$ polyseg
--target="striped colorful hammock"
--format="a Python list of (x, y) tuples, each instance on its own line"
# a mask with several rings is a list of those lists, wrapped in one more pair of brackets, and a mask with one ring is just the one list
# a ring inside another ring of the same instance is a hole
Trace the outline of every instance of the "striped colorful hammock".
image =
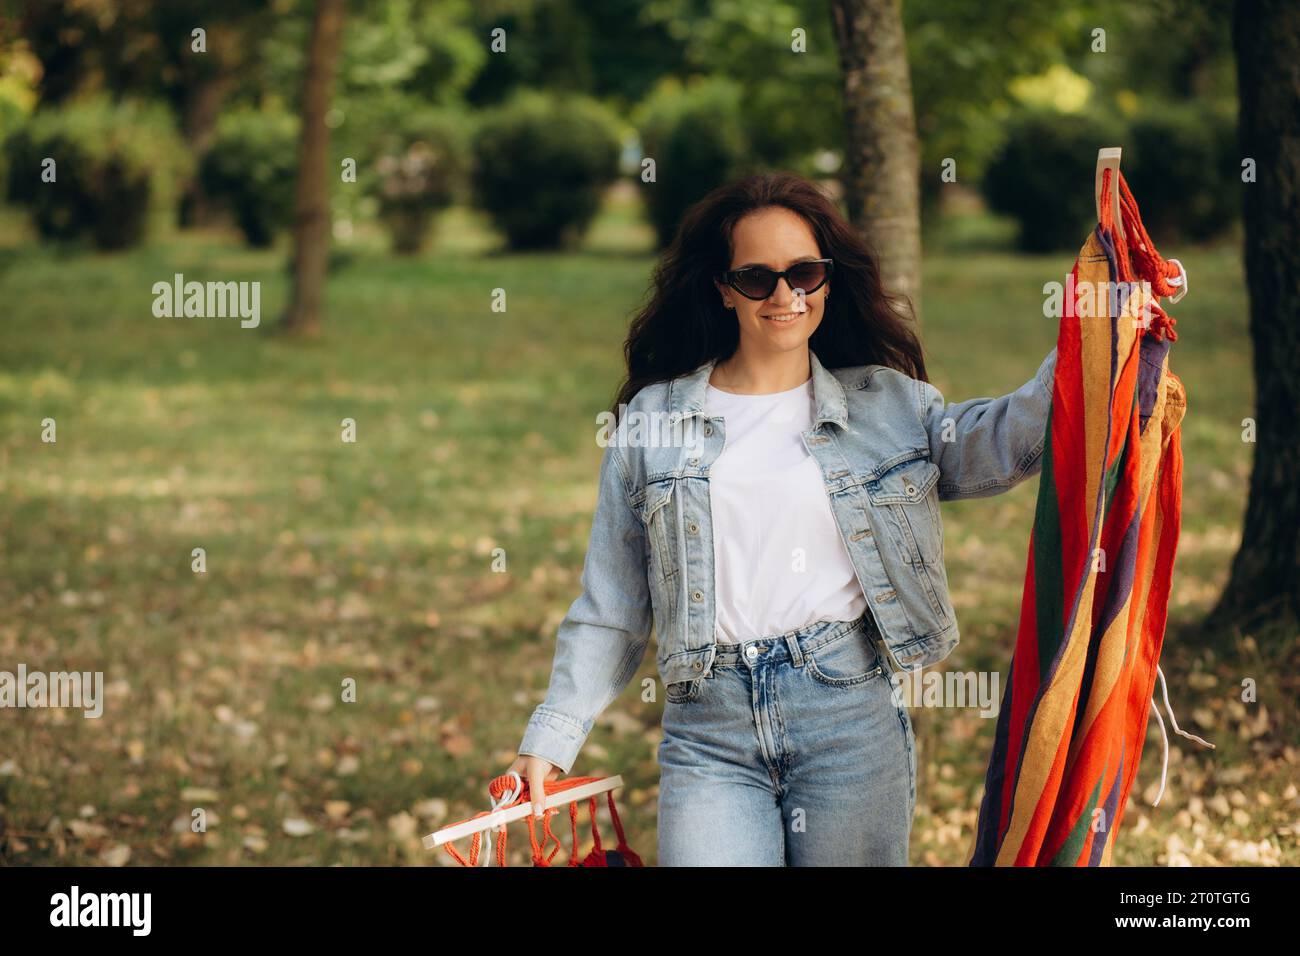
[(1103, 171), (1099, 223), (1079, 252), (1064, 299), (1053, 394), (1016, 644), (1000, 713), (970, 865), (1077, 866), (1108, 865), (1141, 755), (1163, 639), (1180, 518), (1182, 460), (1179, 429), (1187, 407), (1183, 385), (1167, 366), (1174, 321), (1155, 301), (1186, 286), (1182, 266), (1161, 259), (1143, 228), (1137, 206), (1117, 168), (1124, 230), (1114, 229), (1112, 169)]

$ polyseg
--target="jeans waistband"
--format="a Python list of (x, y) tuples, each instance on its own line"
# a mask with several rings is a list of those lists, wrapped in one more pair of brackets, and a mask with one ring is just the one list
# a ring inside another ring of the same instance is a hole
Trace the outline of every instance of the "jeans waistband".
[(872, 613), (868, 610), (855, 619), (846, 621), (819, 621), (793, 631), (735, 643), (717, 642), (713, 666), (724, 666), (759, 660), (769, 663), (789, 660), (801, 665), (803, 655), (848, 634), (858, 632), (874, 637), (876, 629)]

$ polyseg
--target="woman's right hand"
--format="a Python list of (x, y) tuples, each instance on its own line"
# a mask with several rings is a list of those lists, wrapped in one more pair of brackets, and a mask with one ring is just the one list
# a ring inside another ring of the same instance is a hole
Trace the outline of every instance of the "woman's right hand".
[(520, 754), (506, 772), (518, 772), (528, 785), (534, 816), (540, 818), (543, 814), (544, 803), (546, 795), (544, 783), (558, 778), (561, 774), (560, 768), (537, 756)]

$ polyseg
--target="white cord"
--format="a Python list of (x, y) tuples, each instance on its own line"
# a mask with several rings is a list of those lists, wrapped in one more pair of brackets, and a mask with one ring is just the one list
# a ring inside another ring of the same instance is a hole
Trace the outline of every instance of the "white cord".
[(1210, 749), (1215, 749), (1215, 745), (1198, 736), (1184, 731), (1179, 727), (1171, 707), (1169, 700), (1167, 685), (1162, 671), (1157, 664), (1157, 672), (1161, 682), (1166, 710), (1169, 715), (1174, 731), (1184, 737), (1193, 740)]
[[(494, 813), (499, 807), (506, 806), (514, 802), (522, 792), (523, 785), (521, 777), (517, 771), (510, 771), (508, 775), (514, 778), (515, 785), (503, 795), (499, 801), (494, 799), (491, 800), (491, 808)], [(485, 835), (485, 850), (483, 855), (484, 861), (482, 865), (485, 867), (489, 866), (492, 855), (492, 827), (483, 831)], [(501, 828), (504, 829), (504, 823)]]
[[(1169, 744), (1168, 738), (1163, 719), (1153, 695), (1151, 702), (1151, 708), (1157, 719), (1161, 731), (1163, 756), (1160, 788), (1152, 806), (1158, 806), (1165, 790), (1167, 775)], [(1184, 731), (1179, 727), (1169, 701), (1168, 688), (1162, 671), (1157, 664), (1157, 673), (1160, 680), (1166, 710), (1169, 714), (1170, 722), (1175, 732), (1184, 737), (1193, 740), (1210, 749), (1214, 749), (1215, 745), (1195, 735)]]
[(1168, 739), (1163, 720), (1153, 696), (1151, 703), (1151, 708), (1154, 713), (1159, 724), (1162, 738), (1162, 768), (1159, 792), (1151, 806), (1158, 806), (1165, 790), (1168, 761)]

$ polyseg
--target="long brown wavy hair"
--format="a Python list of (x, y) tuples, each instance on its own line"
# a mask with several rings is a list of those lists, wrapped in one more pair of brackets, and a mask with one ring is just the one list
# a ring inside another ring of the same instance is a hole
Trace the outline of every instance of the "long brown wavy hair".
[(875, 255), (860, 234), (843, 219), (833, 202), (808, 180), (791, 172), (759, 173), (714, 189), (689, 209), (655, 269), (649, 301), (633, 319), (624, 346), (627, 374), (611, 410), (614, 416), (642, 387), (690, 372), (711, 359), (727, 360), (739, 345), (739, 327), (735, 314), (725, 308), (712, 277), (731, 267), (733, 227), (743, 216), (765, 207), (784, 206), (807, 220), (823, 256), (834, 259), (833, 299), (826, 299), (824, 316), (808, 343), (820, 362), (828, 369), (873, 364), (894, 368), (914, 378), (928, 381), (921, 347), (907, 300), (883, 290)]

